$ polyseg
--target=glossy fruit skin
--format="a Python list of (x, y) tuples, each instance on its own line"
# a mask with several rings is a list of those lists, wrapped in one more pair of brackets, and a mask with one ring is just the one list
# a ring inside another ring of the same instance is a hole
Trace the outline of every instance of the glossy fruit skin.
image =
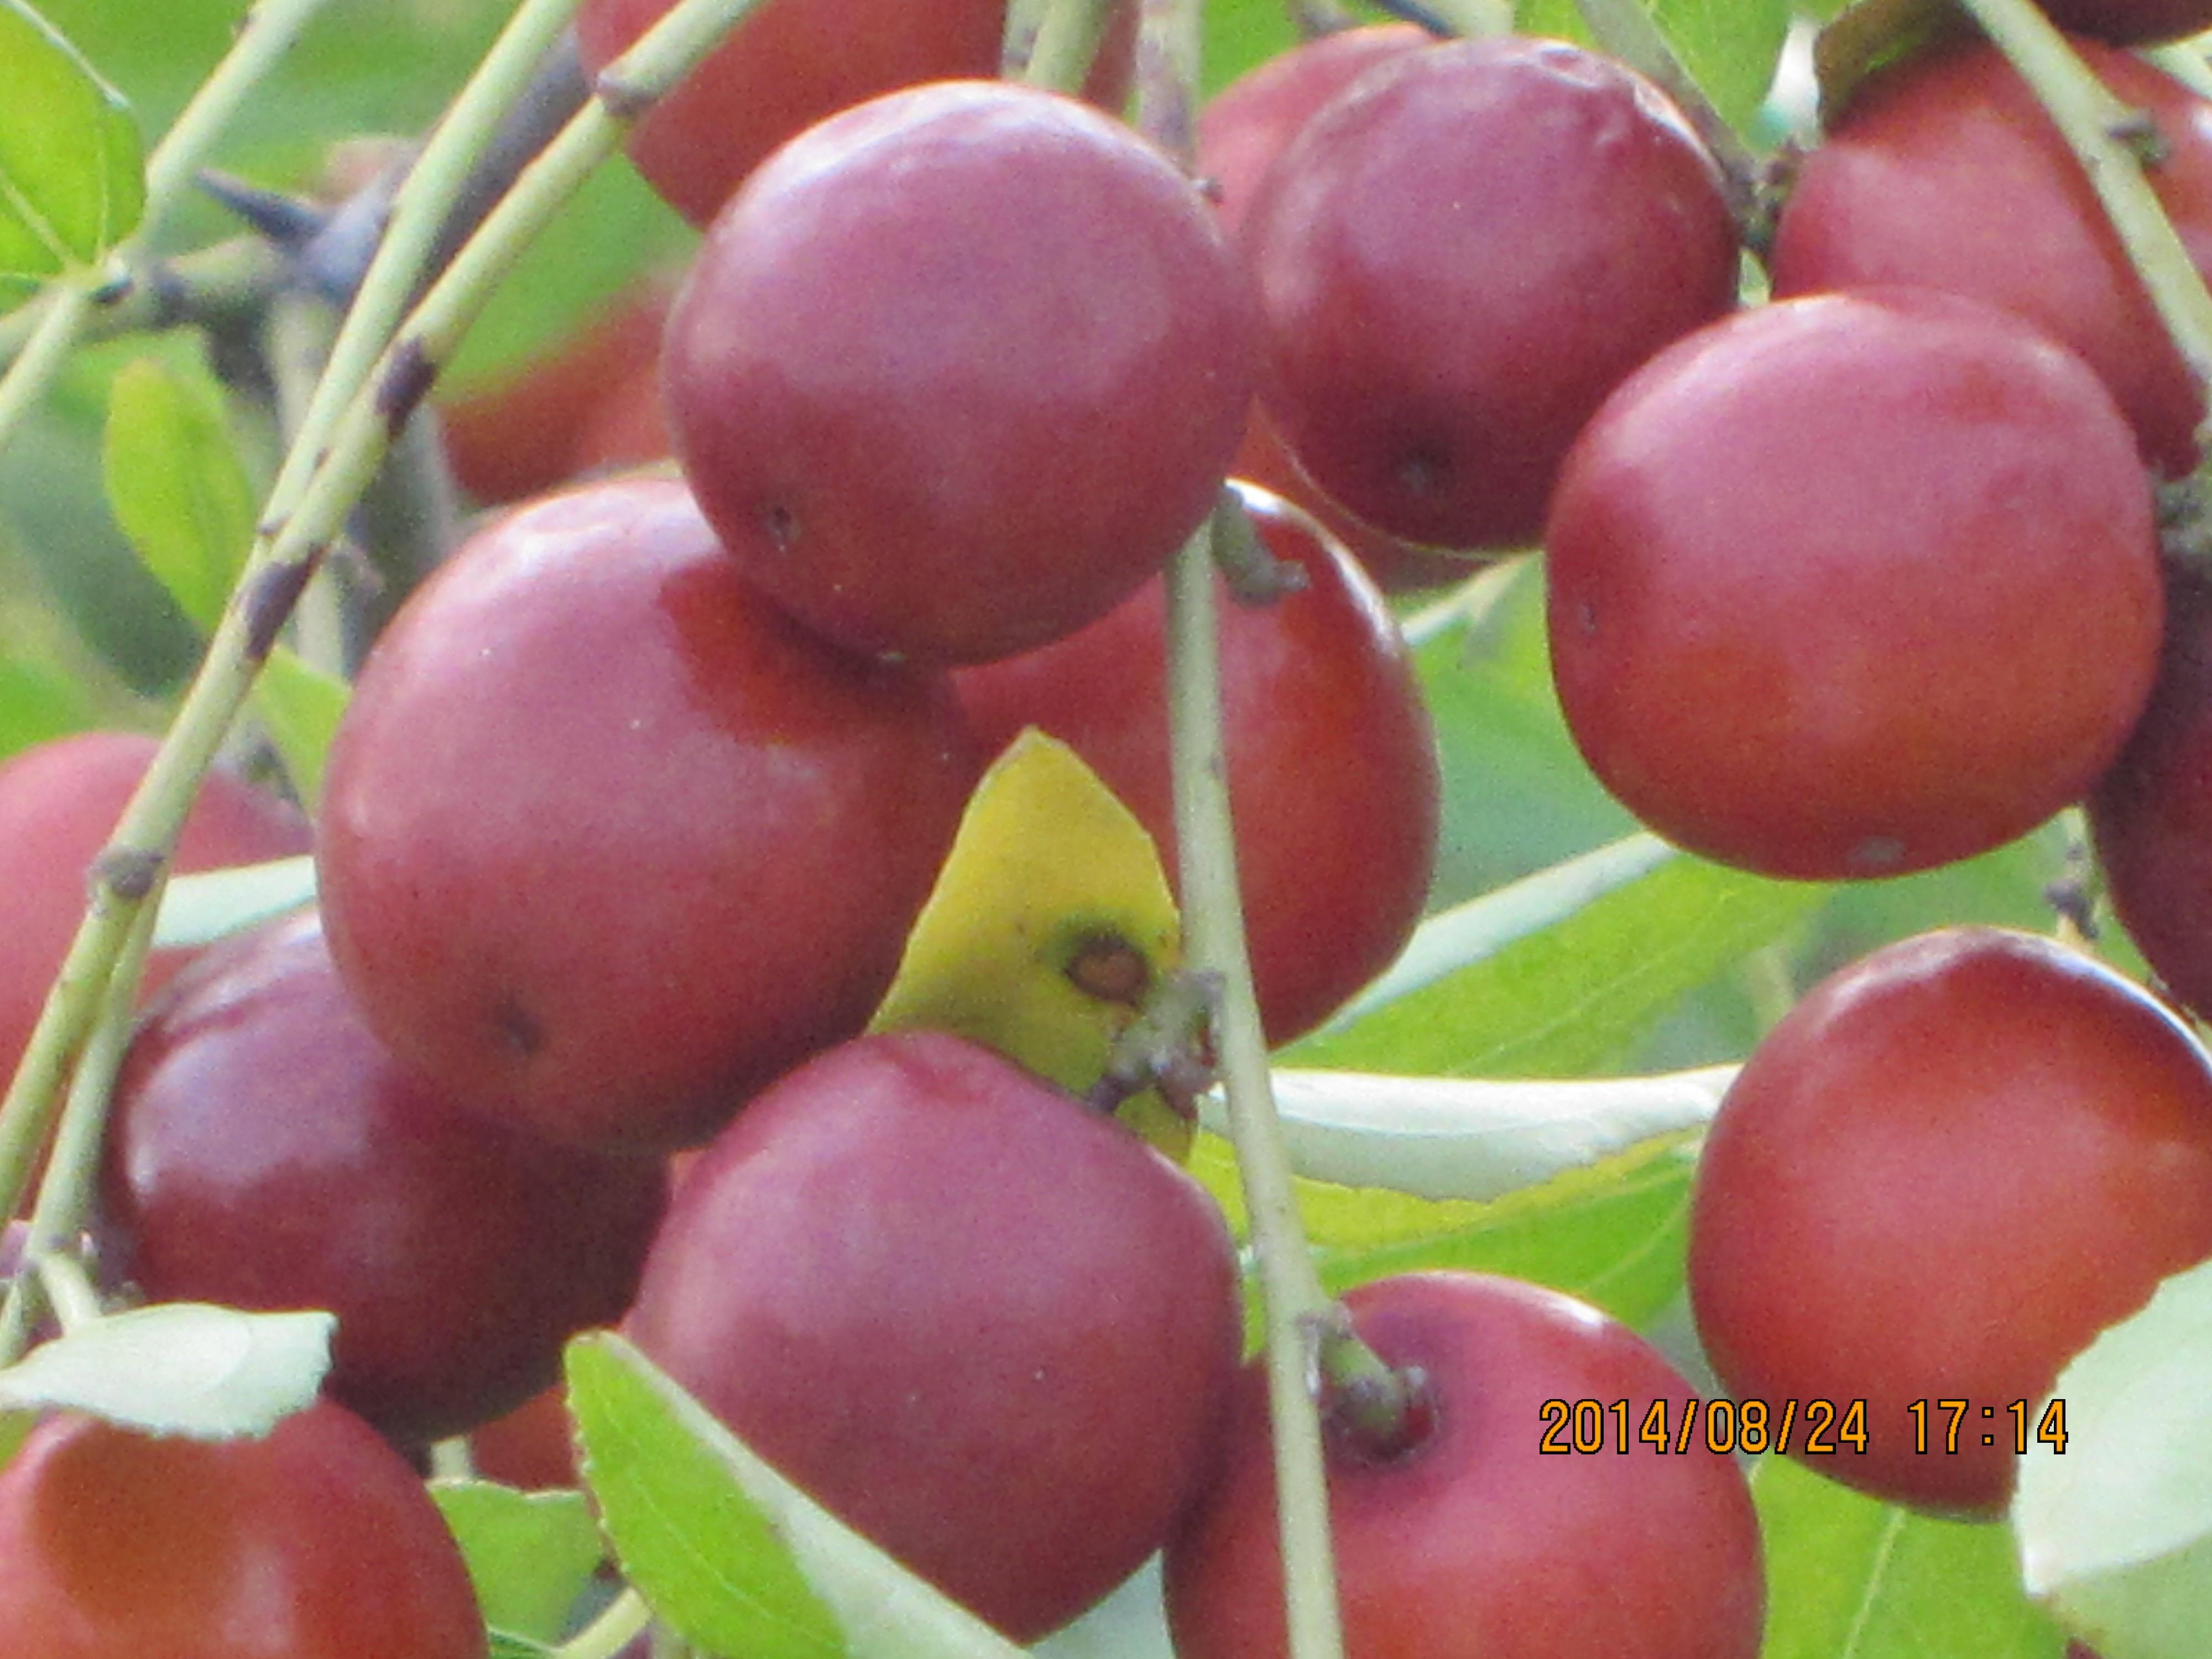
[[(141, 733), (104, 730), (78, 733), (21, 750), (0, 766), (0, 895), (4, 895), (4, 922), (0, 922), (0, 1079), (12, 1076), (86, 908), (88, 868), (110, 840), (118, 817), (158, 750), (158, 739)], [(173, 869), (186, 872), (300, 855), (310, 850), (312, 836), (307, 819), (293, 806), (225, 769), (210, 772), (182, 828)], [(143, 988), (149, 992), (165, 982), (190, 957), (188, 951), (156, 951), (148, 963)]]
[[(1268, 551), (1305, 573), (1304, 588), (1267, 604), (1241, 604), (1217, 586), (1224, 730), (1242, 890), (1261, 1008), (1269, 1042), (1279, 1045), (1315, 1027), (1395, 959), (1422, 915), (1433, 872), (1441, 817), (1441, 786), (1433, 728), (1403, 637), (1377, 592), (1346, 551), (1296, 509), (1268, 492), (1239, 484), (1240, 495)], [(1015, 659), (957, 672), (956, 689), (979, 739), (994, 754), (1032, 724), (1071, 744), (1139, 817), (1159, 846), (1173, 880), (1176, 842), (1168, 739), (1164, 584), (1157, 579), (1103, 620), (1061, 641)]]
[[(1428, 32), (1411, 24), (1392, 23), (1340, 30), (1303, 42), (1260, 64), (1224, 88), (1200, 110), (1196, 126), (1196, 170), (1223, 225), (1233, 240), (1267, 166), (1312, 116), (1370, 67), (1434, 43)], [(1458, 580), (1472, 569), (1467, 560), (1419, 548), (1367, 526), (1323, 493), (1297, 466), (1263, 408), (1255, 404), (1231, 471), (1296, 502), (1342, 542), (1386, 592), (1416, 591)]]
[(316, 914), (311, 909), (209, 948), (151, 1012), (133, 1042), (118, 1082), (102, 1181), (110, 1252), (119, 1272), (154, 1300), (200, 1300), (252, 1309), (325, 1308), (339, 1318), (327, 1391), (398, 1443), (426, 1446), (497, 1417), (556, 1381), (562, 1344), (574, 1332), (621, 1318), (666, 1200), (666, 1174), (655, 1160), (606, 1158), (523, 1134), (424, 1087), (399, 1068), (360, 1020), (331, 965)]
[[(1540, 1659), (1601, 1653), (1610, 1659), (1752, 1659), (1760, 1650), (1765, 1588), (1759, 1528), (1744, 1480), (1729, 1456), (1696, 1447), (1680, 1457), (1632, 1442), (1627, 1456), (1542, 1454), (1545, 1401), (1626, 1401), (1632, 1426), (1662, 1399), (1671, 1424), (1695, 1390), (1641, 1337), (1582, 1302), (1535, 1285), (1483, 1275), (1433, 1272), (1372, 1281), (1346, 1297), (1358, 1334), (1389, 1364), (1426, 1371), (1435, 1421), (1425, 1441), (1394, 1460), (1376, 1461), (1334, 1425), (1325, 1431), (1330, 1509), (1348, 1659)], [(1264, 1375), (1255, 1363), (1241, 1378), (1218, 1479), (1167, 1549), (1165, 1584), (1170, 1627), (1179, 1659), (1278, 1659), (1287, 1651)]]
[[(657, 192), (694, 225), (705, 226), (747, 175), (778, 144), (813, 122), (872, 96), (914, 82), (946, 78), (988, 76), (997, 73), (1006, 21), (1006, 0), (776, 0), (760, 9), (636, 125), (628, 145), (631, 160)], [(588, 0), (576, 16), (578, 41), (587, 70), (601, 70), (672, 8), (674, 0)]]
[(2042, 9), (2062, 27), (2114, 46), (2136, 46), (2179, 40), (2212, 27), (2212, 6), (2203, 0), (2039, 0)]
[(749, 586), (676, 480), (638, 477), (554, 495), (490, 524), (412, 597), (372, 652), (332, 750), (319, 832), (322, 907), (333, 959), (377, 1036), (433, 1085), (520, 1127), (585, 1146), (653, 1152), (705, 1140), (751, 1091), (793, 1062), (859, 1030), (886, 987), (981, 768), (949, 689), (940, 678), (853, 659), (827, 647)]
[(1200, 110), (1195, 127), (1196, 168), (1225, 228), (1236, 234), (1265, 173), (1279, 154), (1320, 110), (1371, 67), (1436, 44), (1435, 37), (1416, 25), (1395, 22), (1338, 30), (1300, 43), (1261, 64), (1222, 89)]
[(2166, 635), (2157, 683), (2124, 750), (2089, 794), (2087, 810), (2097, 861), (2112, 909), (2166, 993), (2202, 1018), (2212, 1006), (2212, 587), (2177, 567), (2169, 578)]
[(859, 1040), (817, 1058), (754, 1100), (680, 1184), (626, 1328), (635, 1341), (756, 1449), (863, 1532), (1019, 1642), (1057, 1628), (1104, 1595), (1157, 1548), (1202, 1478), (1240, 1348), (1233, 1249), (1218, 1208), (1193, 1180), (1127, 1131), (979, 1046), (941, 1033), (916, 1030)]
[(1955, 1455), (1917, 1453), (1907, 1401), (1954, 1397), (1997, 1407), (2045, 1398), (2063, 1365), (2103, 1328), (2140, 1307), (2161, 1278), (2212, 1255), (2212, 1064), (2188, 1030), (2155, 1000), (2115, 972), (2045, 938), (1960, 926), (1889, 945), (1820, 982), (1761, 1042), (1720, 1106), (1699, 1160), (1690, 1224), (1688, 1273), (1695, 1322), (1714, 1370), (1731, 1394), (1771, 1400), (1866, 1400), (1867, 1451), (1806, 1459), (1808, 1466), (1869, 1493), (1947, 1516), (1994, 1517), (2010, 1499), (2017, 1464), (2009, 1425), (1991, 1447), (1964, 1433)]
[(326, 1401), (283, 1419), (265, 1439), (220, 1442), (147, 1438), (84, 1416), (55, 1416), (41, 1423), (0, 1474), (0, 1659), (483, 1659), (488, 1640), (465, 1565), (441, 1516), (410, 1466), (360, 1419)]
[(1324, 492), (1376, 529), (1422, 545), (1469, 550), (1515, 548), (1535, 542), (1561, 454), (1609, 389), (1660, 346), (1731, 309), (1737, 290), (1738, 240), (1715, 165), (1663, 94), (1620, 64), (1558, 41), (1499, 38), (1452, 42), (1401, 55), (1369, 70), (1308, 123), (1266, 174), (1238, 238), (1259, 295), (1265, 341), (1261, 397), (1302, 468)]
[(945, 663), (1010, 656), (1096, 620), (1158, 570), (1208, 513), (1245, 421), (1255, 356), (1249, 300), (1206, 204), (1190, 180), (1124, 125), (1075, 100), (1006, 83), (959, 81), (886, 95), (811, 128), (761, 167), (712, 228), (672, 315), (663, 359), (667, 406), (680, 459), (704, 510), (744, 569), (816, 629), (858, 651)]
[[(2205, 402), (2164, 331), (2081, 169), (2023, 83), (1996, 49), (1977, 40), (1936, 47), (1877, 76), (1857, 92), (1821, 143), (1804, 159), (1779, 217), (1769, 264), (1778, 296), (1896, 283), (1936, 286), (2018, 311), (2081, 353), (2102, 377), (2135, 428), (2146, 462), (2169, 477), (2186, 474), (2196, 460), (2194, 429)], [(2212, 271), (2212, 105), (2132, 55), (2076, 39), (2072, 46), (2122, 103), (2154, 121), (2163, 158), (2145, 173), (2197, 269)]]
[(2083, 793), (2117, 753), (2150, 690), (2163, 609), (2149, 487), (2125, 423), (2086, 365), (2012, 314), (1924, 289), (1801, 297), (1741, 313), (1664, 352), (1612, 397), (1568, 458), (1547, 535), (1553, 678), (1572, 734), (1599, 779), (1647, 824), (1692, 852), (1767, 875), (1823, 880), (1903, 874), (1985, 851), (2026, 832)]

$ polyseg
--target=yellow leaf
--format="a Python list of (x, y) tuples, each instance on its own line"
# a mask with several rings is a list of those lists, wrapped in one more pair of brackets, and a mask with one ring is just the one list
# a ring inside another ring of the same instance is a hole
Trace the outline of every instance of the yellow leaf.
[[(1180, 921), (1156, 848), (1141, 825), (1070, 747), (1033, 729), (1011, 744), (977, 787), (936, 888), (910, 934), (897, 977), (873, 1019), (872, 1030), (924, 1027), (955, 1032), (994, 1048), (1073, 1092), (1084, 1094), (1103, 1077), (1114, 1042), (1137, 1016), (1146, 994), (1180, 964)], [(1192, 1126), (1150, 1091), (1123, 1105), (1120, 1115), (1157, 1146), (1179, 1158), (1188, 1152)]]

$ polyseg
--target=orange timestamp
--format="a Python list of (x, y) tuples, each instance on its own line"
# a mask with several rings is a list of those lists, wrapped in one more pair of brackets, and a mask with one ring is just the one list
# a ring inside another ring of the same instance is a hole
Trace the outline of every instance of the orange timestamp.
[[(1677, 1401), (1662, 1398), (1648, 1401), (1550, 1399), (1541, 1402), (1540, 1452), (1546, 1455), (1628, 1454), (1635, 1445), (1682, 1455), (1692, 1451), (1817, 1456), (1868, 1451), (1868, 1410), (1865, 1400), (1735, 1400), (1693, 1396)], [(1917, 1453), (1958, 1452), (1962, 1443), (1996, 1445), (2002, 1433), (2022, 1455), (2033, 1442), (2063, 1454), (2067, 1440), (2064, 1399), (2057, 1397), (2039, 1405), (2022, 1400), (1977, 1408), (1966, 1400), (1920, 1400), (1908, 1403)]]

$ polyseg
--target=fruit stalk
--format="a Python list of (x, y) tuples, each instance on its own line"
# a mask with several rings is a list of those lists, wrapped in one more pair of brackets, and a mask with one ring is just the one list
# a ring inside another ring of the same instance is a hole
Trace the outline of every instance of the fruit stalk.
[(1208, 525), (1178, 553), (1168, 572), (1168, 639), (1174, 805), (1188, 955), (1195, 969), (1220, 975), (1213, 1029), (1217, 1057), (1261, 1277), (1290, 1653), (1293, 1659), (1340, 1659), (1343, 1650), (1320, 1425), (1313, 1389), (1318, 1329), (1332, 1306), (1312, 1261), (1296, 1206), (1291, 1169), (1276, 1118), (1267, 1051), (1244, 933), (1222, 729), (1212, 541), (1221, 514), (1242, 509), (1225, 501)]
[(2079, 160), (2172, 342), (2200, 386), (2212, 383), (2212, 296), (2145, 176), (2145, 147), (2156, 140), (2081, 62), (2059, 30), (2031, 0), (1963, 0), (1967, 10), (2033, 93)]
[(112, 1083), (135, 1030), (131, 997), (149, 948), (157, 905), (143, 906), (130, 927), (84, 1054), (75, 1069), (48, 1168), (40, 1183), (22, 1250), (26, 1264), (41, 1264), (41, 1271), (20, 1273), (10, 1284), (0, 1310), (0, 1368), (15, 1362), (27, 1347), (42, 1302), (70, 1325), (83, 1310), (67, 1306), (67, 1289), (58, 1297), (43, 1266), (79, 1235), (86, 1224), (101, 1152)]
[(1026, 84), (1074, 94), (1081, 88), (1102, 41), (1115, 0), (1054, 0), (1045, 9), (1022, 79)]

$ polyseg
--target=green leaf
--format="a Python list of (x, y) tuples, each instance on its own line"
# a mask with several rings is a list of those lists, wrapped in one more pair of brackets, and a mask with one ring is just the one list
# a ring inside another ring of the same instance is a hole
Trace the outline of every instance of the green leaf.
[(489, 1632), (486, 1659), (558, 1659), (558, 1650), (553, 1645), (532, 1640), (495, 1629)]
[[(1771, 84), (1793, 15), (1792, 0), (1653, 0), (1649, 8), (1654, 21), (1705, 94), (1738, 131), (1748, 131)], [(1516, 12), (1516, 30), (1590, 43), (1593, 38), (1574, 0), (1524, 0)]]
[(313, 1401), (328, 1367), (335, 1318), (324, 1311), (250, 1313), (208, 1304), (155, 1304), (95, 1319), (38, 1348), (0, 1372), (0, 1408), (82, 1410), (143, 1431), (213, 1439), (257, 1437)]
[(2206, 1654), (2212, 1622), (2212, 1402), (2204, 1382), (2212, 1371), (2212, 1263), (2168, 1279), (2142, 1311), (2106, 1331), (2060, 1374), (2053, 1396), (2063, 1404), (2067, 1437), (2063, 1455), (2039, 1446), (2024, 1464), (2012, 1516), (2026, 1584), (2108, 1659), (2179, 1659)]
[(314, 862), (311, 854), (265, 863), (178, 875), (165, 883), (153, 940), (155, 948), (198, 947), (249, 929), (297, 908), (313, 899), (316, 889)]
[(483, 1480), (438, 1480), (430, 1489), (468, 1564), (485, 1620), (494, 1631), (533, 1642), (557, 1643), (604, 1554), (604, 1543), (584, 1495), (575, 1491), (523, 1492)]
[(572, 1340), (567, 1351), (568, 1398), (582, 1440), (585, 1477), (627, 1575), (662, 1620), (696, 1647), (751, 1659), (799, 1659), (851, 1654), (858, 1659), (1015, 1659), (1020, 1650), (848, 1528), (746, 1448), (684, 1390), (617, 1334), (595, 1332)]
[[(1827, 899), (1827, 887), (1765, 880), (1680, 854), (1634, 872), (1644, 838), (1516, 884), (1424, 925), (1424, 935), (1449, 929), (1459, 936), (1468, 963), (1291, 1047), (1285, 1059), (1297, 1066), (1461, 1076), (1578, 1076), (1623, 1063), (1652, 1023), (1687, 994), (1731, 968), (1749, 952), (1784, 938)], [(1570, 875), (1604, 872), (1615, 857), (1630, 879), (1581, 883)], [(1557, 903), (1528, 904), (1531, 884)], [(1495, 929), (1481, 924), (1492, 914), (1507, 919)], [(1417, 936), (1414, 951), (1426, 953), (1426, 939)]]
[[(1431, 1200), (1378, 1188), (1343, 1187), (1299, 1178), (1295, 1184), (1298, 1206), (1325, 1287), (1333, 1294), (1390, 1274), (1440, 1269), (1497, 1273), (1544, 1284), (1580, 1296), (1630, 1325), (1644, 1326), (1678, 1298), (1683, 1285), (1684, 1245), (1692, 1165), (1687, 1136), (1661, 1136), (1493, 1203)], [(1218, 1199), (1241, 1233), (1243, 1212), (1229, 1144), (1217, 1135), (1200, 1135), (1189, 1167)]]
[(173, 364), (149, 356), (130, 362), (114, 377), (103, 447), (103, 474), (112, 513), (133, 549), (185, 614), (205, 633), (218, 623), (252, 541), (258, 508), (252, 483), (239, 458), (222, 391), (210, 373), (182, 371)]
[[(1554, 1080), (1464, 1079), (1292, 1070), (1274, 1073), (1273, 1089), (1285, 1146), (1297, 1174), (1340, 1186), (1376, 1188), (1435, 1200), (1498, 1199), (1629, 1151), (1652, 1139), (1701, 1129), (1710, 1120), (1737, 1068), (1724, 1066), (1649, 1077)], [(1227, 1132), (1209, 1100), (1206, 1127)]]
[(26, 297), (46, 278), (95, 266), (136, 226), (144, 205), (143, 142), (125, 106), (70, 43), (23, 0), (0, 0), (0, 63), (7, 66), (7, 94), (0, 100), (0, 307)]
[(270, 737), (295, 791), (311, 811), (319, 799), (328, 752), (351, 691), (343, 680), (307, 662), (286, 645), (273, 647), (253, 686), (252, 708)]
[(1759, 1458), (1750, 1472), (1765, 1544), (1769, 1606), (1763, 1659), (1932, 1659), (1932, 1656), (1974, 1656), (1974, 1659), (2060, 1659), (2066, 1638), (2028, 1601), (2020, 1585), (2008, 1538), (2002, 1526), (1933, 1520), (1856, 1493), (1790, 1458)]

